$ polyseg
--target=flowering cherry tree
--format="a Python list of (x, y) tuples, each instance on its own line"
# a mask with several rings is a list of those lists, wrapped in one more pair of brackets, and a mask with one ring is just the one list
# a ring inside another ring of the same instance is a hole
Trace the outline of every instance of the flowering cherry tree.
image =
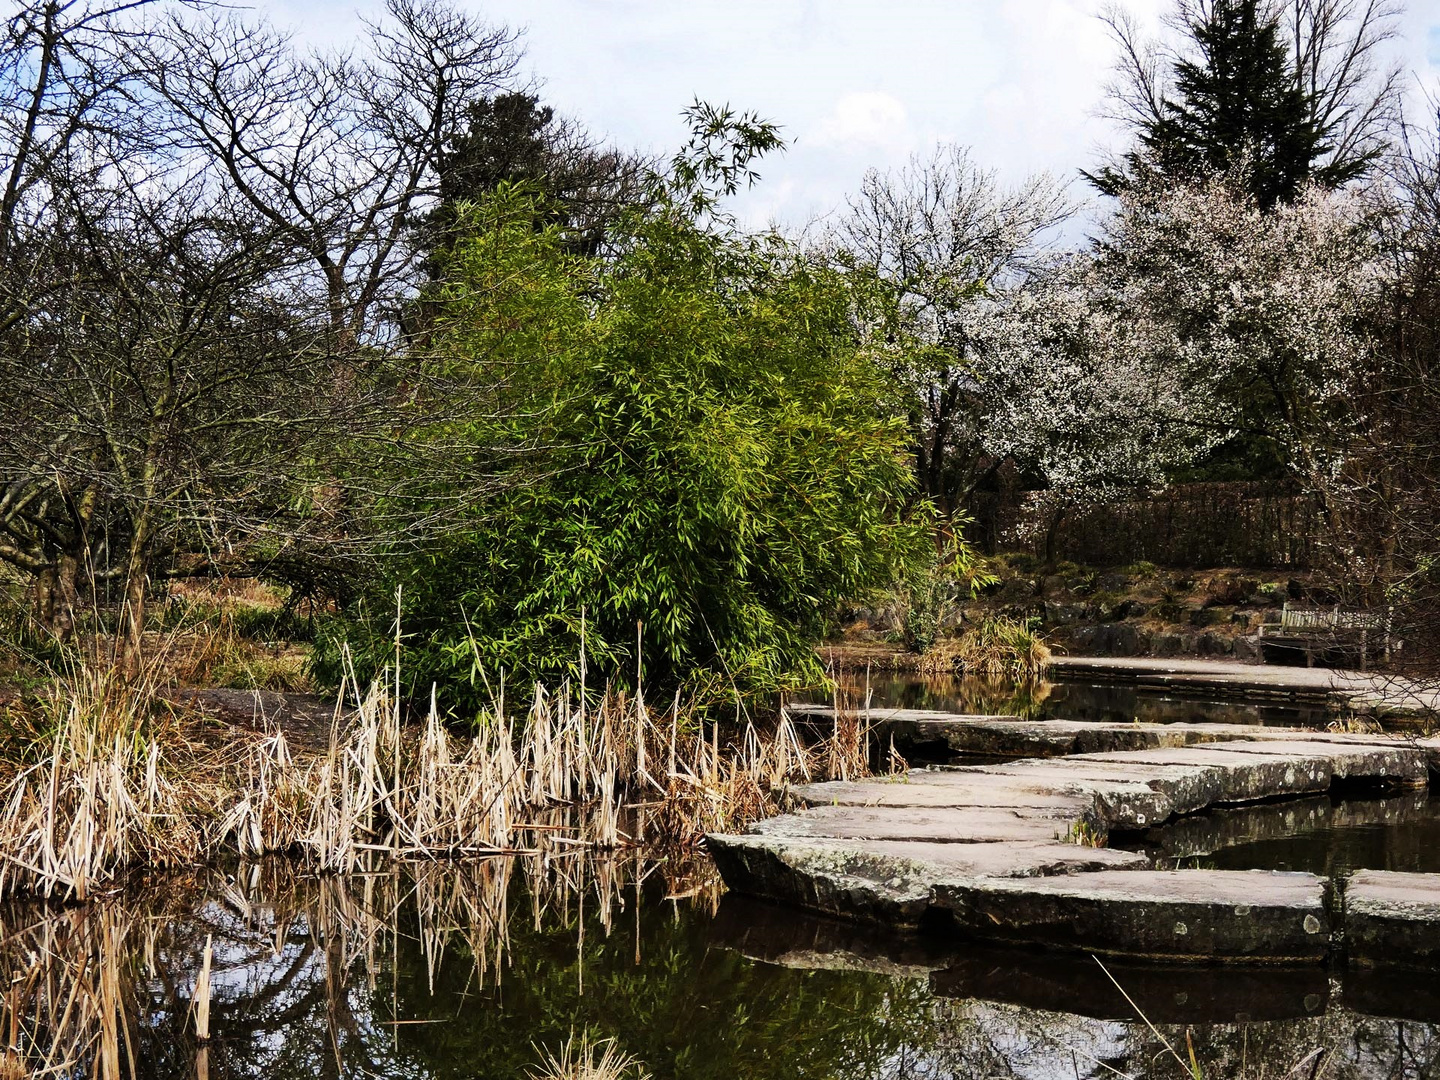
[(1078, 251), (1057, 252), (1045, 239), (1073, 208), (1055, 182), (1042, 176), (1007, 190), (958, 148), (946, 148), (896, 174), (870, 174), (833, 241), (845, 258), (883, 282), (894, 344), (890, 359), (905, 389), (922, 489), (946, 515), (962, 511), (994, 470), (1009, 462), (1062, 503), (1093, 501), (1161, 482), (1187, 466), (1233, 460), (1254, 473), (1311, 476), (1337, 467), (1346, 428), (1360, 422), (1351, 389), (1373, 363), (1371, 325), (1385, 282), (1364, 197), (1309, 188), (1293, 203), (1263, 213), (1242, 186), (1223, 176), (1185, 187), (1135, 186), (1119, 199), (1094, 240)]
[(1097, 245), (1088, 273), (1090, 302), (1127, 323), (1121, 347), (1140, 349), (1148, 377), (1170, 385), (1171, 413), (1165, 421), (1176, 426), (1180, 445), (1193, 460), (1211, 454), (1245, 455), (1248, 467), (1306, 476), (1333, 467), (1344, 438), (1341, 429), (1361, 422), (1350, 391), (1374, 364), (1373, 320), (1384, 297), (1385, 276), (1363, 196), (1311, 188), (1292, 204), (1263, 213), (1222, 176), (1199, 185), (1133, 192), (1124, 197)]

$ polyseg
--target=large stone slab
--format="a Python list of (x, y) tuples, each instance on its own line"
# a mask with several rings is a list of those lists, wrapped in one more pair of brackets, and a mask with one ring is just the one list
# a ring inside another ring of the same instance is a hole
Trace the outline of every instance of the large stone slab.
[(1033, 877), (1107, 868), (1144, 867), (1148, 861), (1139, 853), (1058, 843), (955, 844), (873, 840), (787, 839), (750, 835), (710, 835), (705, 843), (728, 887), (740, 893), (793, 904), (813, 911), (898, 926), (917, 926), (930, 907), (936, 883), (988, 878)]
[(956, 929), (966, 935), (1088, 951), (1167, 959), (1273, 962), (1299, 962), (1323, 959), (1329, 947), (1329, 923), (1325, 902), (1325, 881), (1312, 875), (1253, 871), (1137, 871), (1093, 872), (1022, 882), (1004, 880), (937, 882), (932, 906), (949, 914)]
[(1094, 802), (1086, 792), (1075, 786), (1065, 789), (1043, 781), (1012, 777), (977, 769), (917, 770), (902, 778), (888, 778), (860, 781), (833, 781), (796, 786), (790, 793), (801, 803), (812, 806), (863, 806), (930, 807), (985, 806), (1082, 813)]
[(812, 806), (912, 807), (1005, 807), (1071, 815), (1075, 821), (1088, 820), (1100, 827), (1139, 828), (1169, 816), (1175, 810), (1166, 796), (1143, 783), (1132, 780), (1111, 780), (1058, 770), (1045, 771), (1046, 762), (1033, 762), (1033, 769), (1021, 765), (914, 771), (904, 781), (884, 780), (821, 783), (800, 786), (792, 791), (799, 802)]
[(1426, 752), (1420, 747), (1398, 740), (1390, 742), (1321, 740), (1291, 740), (1277, 742), (1263, 741), (1225, 744), (1226, 752), (1290, 759), (1303, 758), (1297, 764), (1329, 771), (1331, 783), (1351, 781), (1368, 782), (1406, 787), (1418, 787), (1428, 784), (1429, 772)]
[(1067, 839), (1074, 817), (1063, 812), (1017, 808), (967, 807), (953, 808), (823, 806), (758, 822), (746, 831), (761, 836), (796, 839), (819, 838), (898, 840), (959, 843), (990, 843), (1005, 842), (1044, 843)]
[(1209, 766), (1213, 771), (1193, 796), (1182, 797), (1172, 792), (1171, 797), (1179, 813), (1199, 809), (1206, 805), (1242, 803), (1321, 792), (1331, 787), (1332, 769), (1325, 757), (1298, 752), (1280, 751), (1274, 754), (1249, 754), (1230, 747), (1196, 746), (1172, 750), (1152, 750), (1106, 755), (1090, 755), (1072, 760), (1164, 766)]
[[(1063, 719), (1027, 720), (1012, 716), (990, 716), (903, 709), (871, 709), (865, 714), (873, 735), (883, 744), (892, 742), (902, 752), (911, 756), (1056, 757), (1077, 754), (1192, 745), (1196, 743), (1260, 738), (1266, 729), (1253, 725), (1194, 723), (1162, 724), (1076, 721)], [(792, 712), (823, 719), (832, 718), (835, 710), (828, 706), (793, 706)]]
[(1113, 829), (1134, 830), (1151, 827), (1175, 815), (1189, 813), (1215, 803), (1224, 789), (1222, 773), (1212, 765), (1159, 764), (1098, 756), (1020, 762), (990, 767), (996, 773), (1014, 776), (1027, 782), (1086, 791), (1093, 798), (1096, 822)]
[(1440, 693), (1434, 688), (1389, 674), (1271, 665), (1257, 665), (1218, 660), (1057, 656), (1052, 662), (1054, 672), (1061, 677), (1129, 681), (1171, 692), (1258, 699), (1279, 698), (1346, 704), (1394, 714), (1440, 711)]
[(1361, 870), (1349, 877), (1344, 890), (1344, 922), (1349, 955), (1352, 962), (1362, 964), (1440, 966), (1440, 875)]
[(1279, 805), (1246, 805), (1214, 809), (1202, 814), (1184, 816), (1145, 834), (1143, 844), (1163, 859), (1181, 859), (1207, 855), (1224, 848), (1307, 834), (1324, 829), (1374, 825), (1391, 825), (1430, 817), (1428, 792), (1419, 791), (1383, 798), (1335, 802), (1327, 795), (1295, 799)]

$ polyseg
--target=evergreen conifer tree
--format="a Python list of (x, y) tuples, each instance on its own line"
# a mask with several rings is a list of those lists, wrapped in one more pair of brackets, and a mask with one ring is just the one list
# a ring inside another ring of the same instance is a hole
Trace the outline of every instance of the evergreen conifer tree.
[(1174, 64), (1174, 97), (1167, 96), (1158, 116), (1141, 126), (1139, 147), (1125, 155), (1123, 170), (1110, 166), (1087, 176), (1103, 193), (1115, 194), (1147, 175), (1167, 180), (1190, 180), (1218, 172), (1237, 172), (1263, 210), (1292, 199), (1307, 179), (1336, 184), (1350, 177), (1318, 174), (1314, 164), (1329, 149), (1311, 117), (1308, 99), (1295, 76), (1275, 18), (1265, 11), (1262, 0), (1214, 0), (1198, 8), (1186, 26), (1195, 51)]

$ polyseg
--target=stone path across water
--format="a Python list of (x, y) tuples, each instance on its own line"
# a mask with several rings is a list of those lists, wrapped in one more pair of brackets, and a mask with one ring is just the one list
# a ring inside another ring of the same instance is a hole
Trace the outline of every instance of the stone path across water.
[[(951, 727), (960, 741), (1058, 724), (1062, 733), (1050, 740), (1043, 730), (1024, 737), (1046, 747), (1106, 745), (1103, 751), (1029, 758), (998, 765), (917, 770), (900, 777), (806, 785), (794, 790), (797, 812), (758, 823), (745, 835), (712, 835), (708, 847), (730, 889), (832, 915), (966, 936), (1153, 958), (1299, 963), (1325, 957), (1336, 933), (1326, 880), (1311, 875), (1260, 871), (1154, 870), (1142, 854), (1101, 847), (1110, 831), (1143, 829), (1208, 808), (1325, 792), (1340, 783), (1420, 789), (1440, 765), (1440, 742), (1224, 725), (1185, 725), (1180, 741), (1169, 735), (1180, 725), (1086, 725), (926, 714), (891, 718), (896, 722), (922, 724), (932, 733)], [(1371, 921), (1365, 948), (1378, 953), (1403, 944), (1411, 953), (1440, 956), (1440, 876), (1410, 875), (1407, 897), (1428, 896), (1424, 915)], [(1416, 933), (1436, 944), (1429, 954), (1413, 945)]]
[[(892, 743), (903, 754), (917, 754), (924, 758), (948, 757), (1007, 758), (1054, 757), (1225, 742), (1317, 741), (1348, 745), (1394, 746), (1396, 738), (1386, 734), (1361, 735), (1248, 724), (1208, 723), (1145, 723), (1110, 721), (1028, 720), (1016, 716), (944, 713), (940, 711), (893, 708), (872, 708), (865, 714), (872, 734), (882, 746)], [(828, 722), (835, 712), (829, 705), (790, 705), (792, 715)], [(1440, 744), (1433, 749), (1440, 765)]]
[(1093, 678), (1132, 682), (1177, 693), (1240, 695), (1331, 700), (1353, 707), (1385, 712), (1440, 712), (1440, 690), (1433, 685), (1382, 673), (1248, 663), (1213, 659), (1059, 656), (1052, 660), (1052, 669), (1063, 677), (1075, 679)]

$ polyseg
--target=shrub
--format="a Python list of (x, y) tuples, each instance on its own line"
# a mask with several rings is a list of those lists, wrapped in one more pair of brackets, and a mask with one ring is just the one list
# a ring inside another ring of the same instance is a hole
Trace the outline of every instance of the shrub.
[[(812, 648), (839, 604), (893, 584), (924, 551), (928, 526), (922, 514), (907, 515), (913, 484), (903, 423), (889, 406), (890, 385), (853, 320), (847, 282), (775, 239), (749, 240), (718, 233), (673, 209), (644, 216), (610, 260), (569, 253), (536, 196), (506, 189), (474, 214), (472, 235), (457, 245), (443, 294), (437, 349), (481, 388), (495, 388), (498, 419), (452, 430), (444, 452), (479, 461), (507, 447), (514, 457), (491, 498), (476, 506), (466, 525), (419, 551), (396, 553), (350, 618), (318, 635), (319, 672), (334, 674), (342, 642), (350, 644), (364, 678), (392, 657), (398, 590), (411, 692), (422, 696), (438, 681), (452, 702), (474, 687), (466, 707), (479, 706), (502, 674), (527, 681), (585, 674), (592, 686), (609, 679), (719, 696), (811, 684), (824, 677)], [(454, 495), (437, 484), (436, 505)]]

